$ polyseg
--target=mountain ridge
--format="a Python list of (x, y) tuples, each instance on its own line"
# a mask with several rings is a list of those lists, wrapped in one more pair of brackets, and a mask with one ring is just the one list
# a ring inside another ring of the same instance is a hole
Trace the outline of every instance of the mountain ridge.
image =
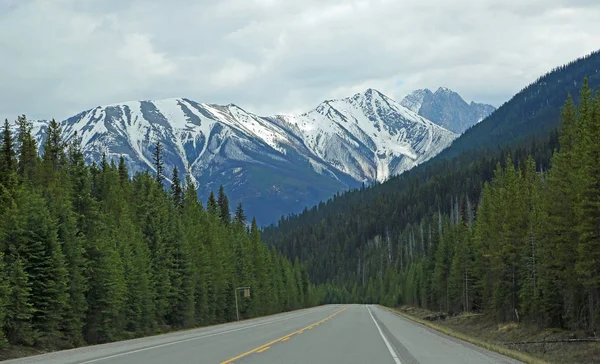
[[(182, 175), (188, 173), (198, 185), (202, 199), (222, 184), (234, 202), (243, 202), (248, 214), (257, 216), (260, 223), (271, 223), (283, 215), (299, 211), (305, 207), (326, 199), (336, 193), (365, 183), (382, 182), (435, 156), (458, 136), (409, 110), (377, 90), (370, 89), (342, 99), (326, 100), (310, 111), (297, 115), (258, 116), (233, 103), (223, 105), (200, 103), (184, 97), (158, 100), (129, 101), (94, 107), (60, 122), (66, 141), (76, 136), (81, 139), (85, 157), (90, 162), (99, 161), (104, 157), (112, 161), (123, 156), (131, 172), (153, 170), (152, 155), (155, 143), (160, 141), (164, 148), (165, 172), (168, 178), (176, 166)], [(38, 121), (39, 139), (43, 138), (44, 124)]]
[(456, 92), (446, 87), (440, 87), (434, 92), (428, 89), (418, 89), (405, 96), (400, 103), (404, 106), (424, 117), (445, 128), (454, 132), (461, 134), (474, 125), (478, 123), (491, 114), (496, 108), (491, 105), (472, 101), (468, 103)]

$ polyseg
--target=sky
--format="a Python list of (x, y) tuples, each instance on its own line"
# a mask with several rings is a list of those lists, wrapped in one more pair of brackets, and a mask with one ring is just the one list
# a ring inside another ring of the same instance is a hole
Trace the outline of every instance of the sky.
[(458, 92), (468, 101), (484, 102), (499, 106), (522, 88), (549, 70), (600, 48), (600, 1), (590, 0), (297, 0), (0, 0), (0, 118), (14, 119), (21, 113), (32, 119), (62, 119), (97, 106), (127, 101), (185, 97), (201, 102), (224, 104), (233, 103), (259, 115), (290, 114), (308, 111), (324, 100), (346, 97), (373, 87), (398, 101), (414, 89), (448, 87)]

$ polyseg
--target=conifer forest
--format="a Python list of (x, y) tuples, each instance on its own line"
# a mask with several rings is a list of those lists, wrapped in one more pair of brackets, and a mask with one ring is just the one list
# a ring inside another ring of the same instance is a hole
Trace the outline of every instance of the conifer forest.
[(287, 259), (261, 242), (261, 234), (255, 222), (248, 223), (242, 205), (238, 205), (233, 217), (223, 187), (204, 204), (198, 200), (195, 186), (189, 178), (182, 182), (177, 171), (164, 177), (160, 143), (156, 145), (154, 162), (157, 171), (136, 174), (131, 177), (123, 159), (86, 165), (78, 138), (67, 144), (63, 141), (60, 128), (56, 122), (51, 123), (40, 153), (31, 129), (31, 122), (21, 115), (18, 119), (18, 132), (12, 133), (8, 120), (3, 126), (0, 157), (0, 346), (9, 344), (54, 348), (64, 348), (119, 340), (184, 328), (221, 323), (236, 320), (235, 289), (241, 286), (251, 287), (251, 296), (245, 298), (238, 292), (240, 318), (246, 318), (306, 307), (319, 301), (319, 294), (310, 284), (305, 266)]

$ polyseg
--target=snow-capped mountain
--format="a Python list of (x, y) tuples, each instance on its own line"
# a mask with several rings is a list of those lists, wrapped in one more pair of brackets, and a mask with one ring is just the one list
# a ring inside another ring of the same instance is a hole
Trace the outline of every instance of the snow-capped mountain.
[(448, 145), (456, 135), (409, 110), (377, 91), (371, 89), (345, 99), (326, 101), (310, 112), (297, 116), (281, 116), (274, 119), (275, 122), (299, 136), (311, 152), (332, 167), (351, 176), (356, 181), (382, 181), (411, 168), (433, 157)]
[(401, 105), (417, 113), (422, 116), (447, 129), (457, 133), (462, 133), (473, 125), (479, 122), (496, 110), (494, 106), (486, 104), (472, 102), (469, 104), (457, 93), (445, 87), (441, 87), (434, 93), (428, 89), (421, 89), (414, 91), (408, 95), (401, 101)]
[(109, 160), (124, 157), (131, 171), (153, 170), (152, 155), (155, 144), (160, 141), (164, 147), (164, 155), (167, 178), (176, 165), (182, 174), (189, 173), (198, 184), (200, 196), (204, 199), (222, 183), (232, 202), (242, 201), (249, 216), (256, 216), (260, 224), (273, 222), (284, 214), (295, 212), (332, 196), (335, 192), (358, 186), (363, 182), (382, 181), (413, 167), (434, 156), (451, 143), (458, 136), (372, 89), (345, 99), (325, 101), (313, 110), (297, 116), (279, 115), (268, 117), (260, 117), (232, 104), (226, 105), (203, 104), (184, 98), (149, 101), (137, 101), (97, 107), (74, 116), (61, 123), (67, 140), (77, 135), (81, 140), (88, 161), (99, 161), (104, 153)]

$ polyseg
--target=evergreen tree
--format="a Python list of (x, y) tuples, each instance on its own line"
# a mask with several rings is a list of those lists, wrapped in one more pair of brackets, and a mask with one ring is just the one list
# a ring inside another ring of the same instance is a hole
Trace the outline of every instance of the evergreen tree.
[(6, 322), (5, 327), (9, 342), (13, 344), (17, 344), (31, 345), (35, 339), (31, 325), (31, 320), (33, 313), (33, 306), (31, 302), (31, 284), (29, 278), (19, 257), (12, 257), (10, 267), (8, 274), (9, 276), (9, 294), (7, 302)]
[(177, 167), (175, 166), (173, 170), (172, 182), (171, 189), (171, 194), (173, 201), (174, 206), (179, 207), (181, 207), (183, 198), (183, 192), (180, 181), (179, 177), (179, 173)]
[(213, 192), (211, 192), (207, 201), (207, 209), (208, 213), (212, 216), (219, 216), (219, 205), (218, 205)]
[(239, 225), (244, 226), (246, 222), (246, 218), (247, 218), (244, 213), (243, 207), (241, 202), (240, 202), (237, 207), (236, 209), (234, 221)]
[(9, 284), (8, 277), (5, 264), (4, 253), (0, 251), (0, 323), (2, 323), (0, 326), (0, 348), (6, 344), (6, 338), (4, 334), (3, 328), (7, 314), (7, 310), (9, 294)]
[(126, 310), (125, 306), (126, 298), (126, 284), (124, 275), (125, 271), (118, 251), (114, 239), (108, 231), (106, 236), (98, 241), (93, 253), (93, 260), (90, 268), (92, 272), (90, 279), (90, 286), (87, 297), (89, 307), (84, 334), (86, 341), (90, 343), (102, 343), (116, 340), (123, 337)]
[(575, 172), (578, 184), (579, 182), (575, 205), (575, 210), (577, 218), (577, 224), (576, 231), (579, 236), (577, 248), (578, 252), (576, 270), (586, 291), (586, 304), (589, 311), (586, 316), (587, 326), (595, 330), (600, 328), (600, 141), (600, 94), (593, 99), (591, 90), (587, 89), (587, 81), (580, 97), (579, 120), (578, 126), (581, 130), (578, 134), (574, 150), (578, 163), (579, 170)]
[(122, 186), (125, 186), (125, 183), (129, 181), (129, 172), (123, 156), (122, 155), (119, 159), (119, 160), (118, 168), (119, 176)]
[(221, 221), (227, 225), (229, 225), (231, 221), (231, 216), (229, 208), (228, 198), (225, 194), (223, 185), (221, 185), (219, 189), (218, 200), (217, 198), (217, 203), (219, 207), (219, 215), (221, 219)]
[(67, 289), (68, 275), (62, 250), (57, 238), (57, 229), (55, 221), (50, 214), (45, 202), (38, 194), (32, 191), (21, 191), (17, 200), (18, 209), (16, 218), (19, 223), (11, 227), (7, 235), (13, 246), (12, 250), (22, 257), (23, 266), (31, 284), (31, 303), (33, 308), (32, 323), (34, 329), (42, 335), (41, 339), (45, 342), (54, 340), (60, 336), (59, 332), (68, 300), (68, 293)]
[(28, 183), (32, 183), (36, 182), (36, 176), (38, 161), (39, 160), (36, 142), (32, 134), (32, 126), (31, 122), (27, 120), (25, 115), (19, 116), (17, 121), (18, 125), (17, 145), (18, 157), (18, 172), (21, 178)]
[(10, 177), (12, 173), (16, 171), (16, 167), (17, 163), (15, 154), (15, 150), (14, 141), (8, 120), (5, 120), (3, 128), (2, 135), (0, 155), (0, 184), (7, 186), (10, 184)]
[(156, 181), (162, 186), (164, 178), (164, 165), (162, 153), (163, 153), (163, 149), (162, 145), (159, 140), (159, 142), (157, 142), (155, 146), (153, 158), (155, 170), (156, 172)]

